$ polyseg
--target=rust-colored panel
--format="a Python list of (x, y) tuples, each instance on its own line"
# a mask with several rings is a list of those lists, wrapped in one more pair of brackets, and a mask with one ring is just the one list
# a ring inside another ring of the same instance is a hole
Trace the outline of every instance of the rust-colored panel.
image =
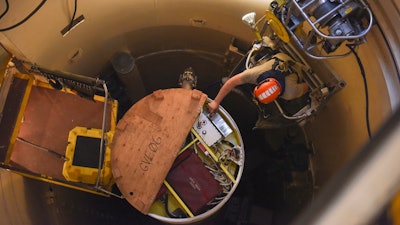
[(14, 129), (18, 115), (28, 83), (28, 80), (18, 78), (14, 78), (13, 82), (11, 85), (9, 93), (7, 97), (3, 113), (2, 118), (0, 122), (0, 162), (4, 162), (6, 157), (8, 146), (9, 148), (10, 139), (14, 130)]
[[(77, 126), (101, 129), (104, 103), (89, 100), (76, 95), (70, 94), (64, 92), (37, 86), (33, 86), (29, 98), (24, 114), (23, 121), (20, 126), (18, 137), (44, 148), (49, 149), (61, 155), (64, 155), (68, 142), (68, 137), (70, 130)], [(62, 173), (62, 168), (64, 160), (50, 153), (17, 140), (10, 157), (11, 165), (28, 170), (34, 173), (43, 174), (57, 179), (64, 180)], [(111, 107), (109, 103), (107, 112), (106, 125), (106, 130), (110, 130), (110, 123)]]
[(141, 212), (147, 214), (161, 186), (192, 126), (198, 116), (207, 96), (199, 91), (178, 88), (174, 89), (159, 90), (137, 102), (124, 116), (119, 122), (113, 140), (111, 159), (111, 165), (114, 178), (120, 190), (129, 203)]

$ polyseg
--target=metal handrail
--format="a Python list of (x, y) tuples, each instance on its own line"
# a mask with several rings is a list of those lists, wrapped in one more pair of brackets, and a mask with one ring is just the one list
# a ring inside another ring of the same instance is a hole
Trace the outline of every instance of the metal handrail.
[[(364, 31), (357, 35), (339, 36), (333, 36), (327, 35), (321, 32), (315, 25), (316, 24), (330, 15), (330, 14), (343, 7), (348, 1), (346, 1), (346, 3), (342, 3), (333, 9), (330, 13), (326, 14), (314, 22), (310, 20), (309, 16), (303, 11), (301, 6), (299, 5), (297, 1), (291, 1), (291, 2), (299, 11), (304, 18), (318, 35), (326, 39), (334, 39), (341, 40), (357, 39), (361, 38), (367, 34), (372, 27), (373, 23), (373, 16), (371, 10), (367, 7), (364, 8), (368, 11), (369, 18), (369, 22), (368, 26)], [(365, 7), (366, 5), (364, 2), (360, 0), (360, 1)]]
[(99, 187), (102, 165), (104, 148), (104, 144), (105, 128), (106, 113), (107, 109), (108, 99), (108, 89), (106, 84), (104, 80), (103, 82), (103, 86), (105, 95), (103, 111), (102, 126), (102, 130), (100, 146), (99, 153), (99, 159), (98, 172), (95, 187), (100, 190)]

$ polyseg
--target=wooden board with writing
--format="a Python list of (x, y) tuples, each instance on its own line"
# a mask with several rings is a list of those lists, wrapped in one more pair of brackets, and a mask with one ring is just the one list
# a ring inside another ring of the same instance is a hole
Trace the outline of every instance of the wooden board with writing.
[(115, 181), (126, 200), (138, 210), (144, 214), (147, 214), (163, 182), (187, 136), (192, 126), (199, 114), (207, 97), (206, 95), (197, 90), (190, 90), (179, 88), (159, 90), (143, 98), (130, 108), (119, 122), (112, 142), (111, 155), (111, 165), (112, 171)]

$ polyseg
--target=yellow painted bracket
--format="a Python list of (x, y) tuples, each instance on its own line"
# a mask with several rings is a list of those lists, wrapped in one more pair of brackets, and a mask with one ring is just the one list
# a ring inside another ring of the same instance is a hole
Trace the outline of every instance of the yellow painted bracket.
[(179, 155), (191, 146), (195, 144), (194, 143), (198, 140), (198, 138), (194, 138), (193, 140), (178, 152), (178, 156)]
[(194, 215), (182, 200), (179, 196), (174, 190), (170, 184), (166, 181), (164, 179), (164, 184), (167, 188), (169, 191), (179, 203), (185, 211), (190, 217), (194, 217)]
[(30, 94), (33, 84), (33, 80), (32, 76), (17, 73), (14, 76), (19, 78), (28, 80), (28, 82), (21, 104), (16, 121), (13, 132), (10, 138), (10, 142), (7, 151), (6, 157), (4, 161), (5, 165), (9, 165), (11, 154), (17, 138), (22, 119), (24, 115), (26, 107), (27, 106)]
[[(101, 139), (102, 133), (101, 129), (93, 129), (82, 127), (76, 127), (70, 131), (68, 139), (68, 144), (65, 155), (68, 160), (64, 162), (63, 168), (62, 172), (67, 181), (86, 183), (89, 184), (95, 184), (97, 180), (98, 172), (98, 168), (94, 168), (74, 165), (73, 160), (78, 136), (88, 137)], [(103, 166), (101, 170), (100, 184), (105, 185), (110, 185), (112, 180), (111, 165), (111, 151), (110, 146), (112, 138), (112, 132), (106, 132), (105, 135), (105, 145), (103, 162)], [(98, 157), (98, 155), (92, 157)]]
[[(197, 132), (192, 128), (191, 130), (194, 135), (195, 135), (198, 140), (202, 142), (203, 145), (206, 149), (212, 158), (217, 162), (219, 162), (218, 158), (214, 153), (207, 145), (207, 144), (203, 142), (203, 141)], [(219, 165), (220, 167), (231, 181), (234, 183), (236, 183), (236, 179), (233, 176), (224, 165), (220, 164)]]
[(266, 22), (270, 25), (274, 32), (283, 42), (288, 43), (289, 43), (290, 39), (288, 34), (285, 28), (281, 22), (275, 15), (274, 13), (270, 11), (266, 11), (265, 14), (266, 18)]
[(51, 177), (44, 175), (39, 176), (30, 174), (25, 172), (15, 171), (13, 171), (13, 172), (22, 176), (37, 180), (41, 181), (58, 185), (73, 189), (86, 192), (93, 194), (100, 195), (100, 196), (109, 197), (109, 195), (103, 192), (96, 191), (85, 187), (81, 187), (76, 185), (74, 185), (67, 183), (55, 180)]
[(400, 225), (400, 191), (398, 191), (397, 195), (396, 195), (391, 204), (390, 210), (390, 214), (392, 218), (393, 222), (393, 225)]

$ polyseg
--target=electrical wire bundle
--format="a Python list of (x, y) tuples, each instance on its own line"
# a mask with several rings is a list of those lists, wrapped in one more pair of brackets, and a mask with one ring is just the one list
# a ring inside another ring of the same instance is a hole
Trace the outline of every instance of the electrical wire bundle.
[(217, 205), (218, 203), (222, 201), (232, 188), (233, 187), (233, 183), (219, 166), (221, 162), (217, 162), (208, 154), (202, 150), (198, 151), (200, 150), (197, 149), (202, 147), (198, 147), (195, 143), (194, 148), (196, 154), (199, 154), (199, 152), (203, 152), (205, 157), (206, 155), (208, 160), (203, 160), (203, 163), (205, 167), (213, 176), (216, 181), (221, 185), (223, 189), (221, 194), (217, 196), (209, 202), (206, 204), (209, 206)]
[(223, 192), (218, 196), (217, 196), (207, 204), (207, 205), (211, 206), (216, 205), (222, 201), (224, 199), (231, 189), (233, 185), (232, 181), (228, 178), (224, 172), (220, 169), (217, 163), (213, 160), (212, 159), (212, 164), (207, 163), (203, 163), (205, 164), (205, 166), (214, 177), (214, 179), (218, 181), (219, 183), (223, 188)]
[[(9, 26), (5, 28), (0, 28), (0, 32), (2, 32), (10, 30), (15, 28), (21, 25), (31, 18), (44, 4), (46, 1), (47, 0), (42, 0), (40, 4), (27, 16), (24, 19), (17, 23), (11, 26)], [(6, 9), (4, 11), (0, 16), (0, 20), (1, 19), (8, 13), (9, 8), (9, 4), (8, 0), (5, 0), (6, 5)]]

